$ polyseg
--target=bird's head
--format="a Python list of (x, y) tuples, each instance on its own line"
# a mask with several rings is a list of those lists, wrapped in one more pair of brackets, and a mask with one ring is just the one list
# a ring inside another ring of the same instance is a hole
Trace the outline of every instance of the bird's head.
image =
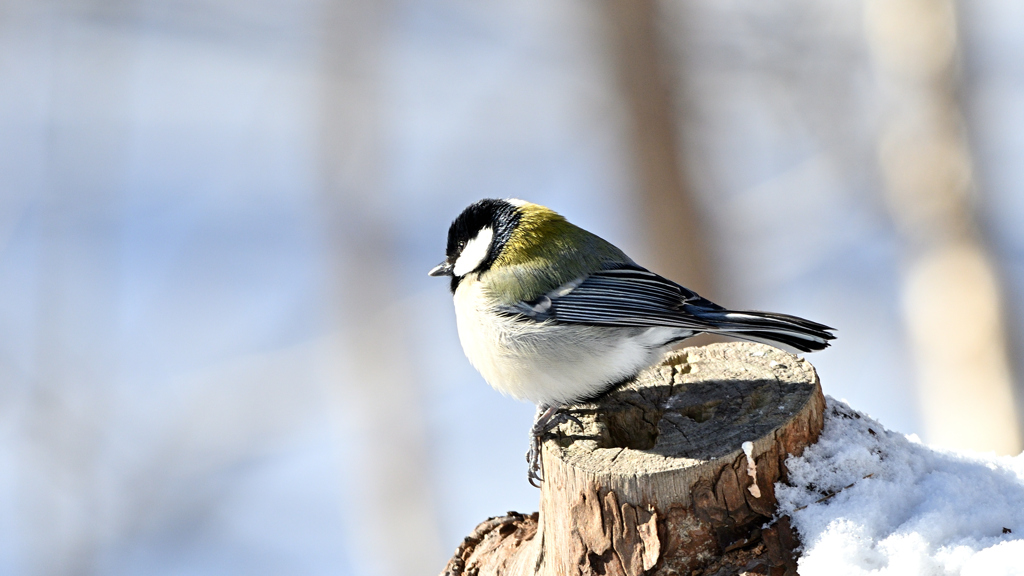
[(451, 286), (453, 293), (462, 279), (468, 274), (485, 272), (493, 267), (520, 264), (532, 257), (534, 248), (553, 236), (557, 236), (561, 227), (572, 227), (561, 216), (546, 207), (517, 199), (484, 199), (468, 206), (452, 223), (448, 231), (446, 259), (428, 272), (432, 276), (450, 276), (452, 280)]

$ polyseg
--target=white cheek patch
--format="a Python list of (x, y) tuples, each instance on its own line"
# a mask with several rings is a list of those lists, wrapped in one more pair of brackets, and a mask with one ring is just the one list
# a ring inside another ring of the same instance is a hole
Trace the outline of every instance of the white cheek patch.
[(453, 272), (456, 277), (460, 277), (473, 271), (485, 260), (489, 252), (493, 238), (493, 230), (489, 227), (483, 227), (474, 238), (470, 240), (462, 251), (453, 268)]

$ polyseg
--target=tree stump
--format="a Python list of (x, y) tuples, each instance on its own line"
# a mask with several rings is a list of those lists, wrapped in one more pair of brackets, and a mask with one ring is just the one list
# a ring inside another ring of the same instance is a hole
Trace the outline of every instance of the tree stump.
[(762, 344), (729, 343), (677, 350), (630, 382), (594, 402), (572, 406), (569, 411), (581, 421), (562, 424), (544, 444), (540, 512), (529, 516), (513, 513), (484, 521), (462, 544), (444, 571), (445, 575), (668, 575), (795, 574), (794, 548), (799, 544), (786, 518), (776, 518), (775, 482), (786, 480), (785, 458), (817, 440), (823, 425), (824, 398), (814, 368), (803, 359)]

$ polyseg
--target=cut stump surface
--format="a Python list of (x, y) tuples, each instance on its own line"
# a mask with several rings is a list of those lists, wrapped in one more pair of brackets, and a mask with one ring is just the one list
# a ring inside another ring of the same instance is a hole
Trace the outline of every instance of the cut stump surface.
[(560, 575), (619, 574), (629, 576), (644, 574), (783, 574), (796, 572), (793, 550), (798, 543), (785, 518), (774, 518), (776, 504), (774, 482), (785, 481), (785, 459), (816, 440), (823, 425), (824, 400), (814, 368), (801, 358), (762, 344), (729, 343), (677, 350), (630, 382), (595, 401), (568, 408), (581, 423), (563, 423), (543, 446), (543, 473), (539, 517), (514, 514), (482, 523), (457, 551), (445, 570), (445, 574)]

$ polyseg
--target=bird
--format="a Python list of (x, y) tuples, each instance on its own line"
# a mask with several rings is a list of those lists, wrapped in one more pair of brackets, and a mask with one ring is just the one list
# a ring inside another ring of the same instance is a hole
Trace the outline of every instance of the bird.
[(429, 276), (449, 277), (459, 338), (466, 357), (491, 387), (508, 396), (537, 405), (527, 456), (529, 482), (536, 487), (543, 479), (540, 452), (542, 438), (560, 423), (575, 417), (563, 411), (564, 406), (598, 398), (658, 362), (669, 348), (697, 334), (709, 333), (764, 343), (795, 353), (823, 350), (835, 337), (832, 327), (791, 315), (766, 312), (728, 310), (686, 288), (637, 264), (615, 245), (575, 225), (550, 208), (523, 200), (486, 198), (467, 206), (449, 226), (444, 260), (429, 271)]

